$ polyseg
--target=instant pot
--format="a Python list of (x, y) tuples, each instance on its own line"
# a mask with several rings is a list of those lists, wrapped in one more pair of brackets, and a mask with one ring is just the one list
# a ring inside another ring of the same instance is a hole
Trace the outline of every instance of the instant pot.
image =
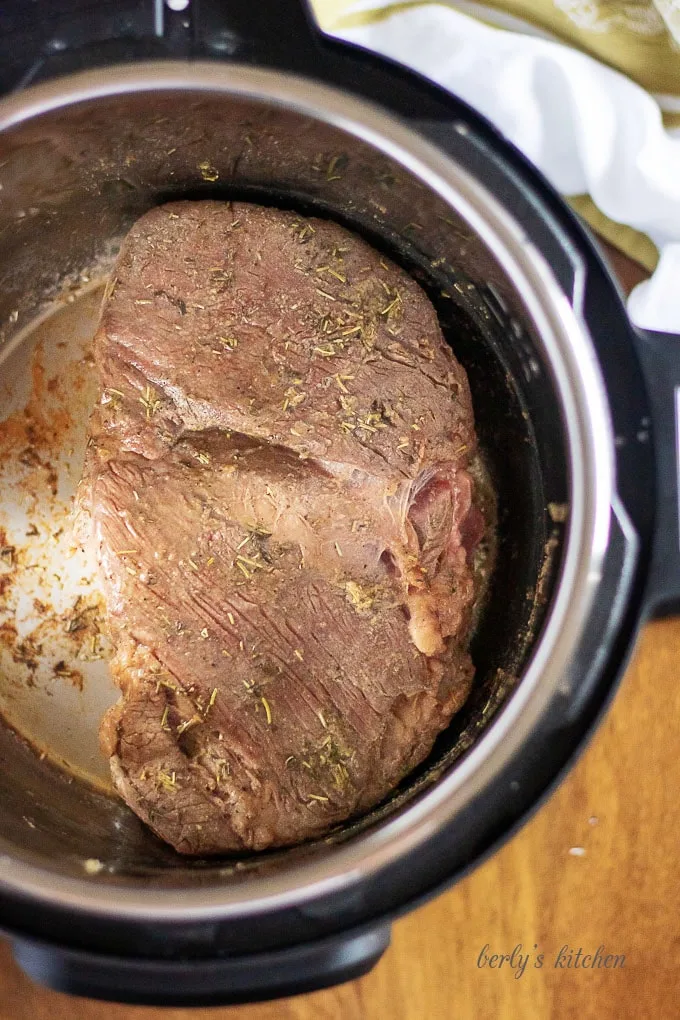
[(511, 834), (569, 766), (614, 690), (642, 621), (677, 607), (680, 600), (678, 493), (679, 338), (639, 332), (629, 323), (619, 291), (590, 234), (535, 169), (469, 106), (393, 63), (323, 37), (296, 0), (192, 0), (188, 4), (130, 0), (69, 3), (6, 3), (0, 16), (0, 351), (9, 351), (28, 328), (83, 275), (106, 271), (126, 230), (149, 206), (178, 197), (238, 197), (333, 218), (355, 230), (411, 271), (433, 298), (444, 332), (469, 374), (482, 449), (498, 495), (498, 553), (490, 593), (472, 644), (478, 679), (469, 702), (437, 742), (429, 759), (376, 810), (312, 844), (258, 855), (202, 860), (183, 859), (158, 842), (118, 800), (38, 754), (8, 726), (0, 727), (0, 925), (21, 967), (37, 981), (74, 994), (139, 1003), (208, 1005), (290, 995), (357, 977), (369, 970), (389, 945), (390, 921), (466, 873)]

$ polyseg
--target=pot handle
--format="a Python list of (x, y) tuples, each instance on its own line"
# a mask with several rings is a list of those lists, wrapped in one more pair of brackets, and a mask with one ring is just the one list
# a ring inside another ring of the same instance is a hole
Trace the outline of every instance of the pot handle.
[(366, 974), (382, 956), (390, 942), (390, 925), (382, 925), (368, 930), (321, 939), (311, 943), (244, 956), (188, 960), (123, 958), (16, 938), (12, 943), (15, 961), (34, 982), (60, 992), (111, 1002), (169, 1007), (217, 1006), (267, 1000), (305, 993), (349, 981)]
[[(191, 30), (198, 50), (217, 57), (227, 57), (268, 66), (283, 66), (293, 70), (298, 64), (309, 69), (310, 52), (317, 48), (321, 37), (307, 0), (255, 0), (205, 0), (190, 0), (178, 21)], [(178, 19), (161, 0), (155, 0), (157, 9), (161, 9), (166, 38), (172, 41), (172, 27)]]
[(662, 616), (680, 613), (680, 335), (640, 330), (636, 334), (636, 343), (643, 371), (651, 414), (651, 421), (644, 419), (637, 434), (638, 442), (653, 442), (656, 468), (656, 516), (646, 590), (645, 602), (653, 615)]
[(126, 0), (104, 5), (98, 0), (81, 0), (76, 7), (62, 4), (58, 12), (43, 25), (37, 25), (32, 5), (13, 4), (7, 27), (0, 21), (6, 51), (0, 64), (0, 94), (64, 74), (92, 67), (145, 60), (175, 58), (232, 60), (259, 65), (313, 72), (324, 58), (321, 48), (323, 37), (314, 20), (308, 0)]

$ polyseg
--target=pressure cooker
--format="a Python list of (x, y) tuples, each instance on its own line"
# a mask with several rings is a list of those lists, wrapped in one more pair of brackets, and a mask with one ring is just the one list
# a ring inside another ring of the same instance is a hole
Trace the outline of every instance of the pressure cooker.
[(294, 994), (354, 978), (369, 970), (388, 947), (391, 921), (463, 876), (517, 829), (570, 766), (612, 696), (642, 622), (680, 605), (678, 494), (679, 338), (634, 329), (616, 284), (592, 236), (543, 178), (506, 139), (465, 103), (388, 60), (323, 36), (299, 0), (205, 0), (86, 2), (5, 3), (0, 19), (0, 378), (25, 337), (58, 306), (87, 309), (87, 291), (73, 284), (105, 273), (127, 228), (151, 206), (174, 198), (240, 198), (336, 219), (411, 271), (435, 302), (443, 331), (469, 375), (480, 442), (498, 498), (498, 552), (490, 592), (471, 645), (477, 672), (473, 694), (423, 764), (379, 807), (319, 840), (287, 850), (211, 859), (184, 859), (155, 839), (111, 793), (36, 748), (11, 718), (0, 729), (0, 926), (22, 968), (38, 982), (75, 994), (125, 1002), (198, 1005), (233, 1003)]

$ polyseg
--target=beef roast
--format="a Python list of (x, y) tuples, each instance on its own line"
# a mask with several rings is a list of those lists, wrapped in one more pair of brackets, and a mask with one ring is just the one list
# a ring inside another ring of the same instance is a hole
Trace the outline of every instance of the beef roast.
[(111, 667), (123, 695), (102, 723), (102, 741), (118, 793), (157, 834), (184, 854), (205, 854), (295, 844), (377, 804), (425, 755), (467, 696), (474, 671), (467, 651), (473, 595), (470, 553), (483, 528), (467, 468), (475, 449), (473, 415), (466, 375), (443, 339), (432, 304), (412, 278), (353, 234), (333, 223), (245, 203), (177, 202), (152, 210), (136, 223), (124, 242), (105, 299), (95, 350), (102, 398), (94, 413), (82, 495), (97, 547), (115, 656)]

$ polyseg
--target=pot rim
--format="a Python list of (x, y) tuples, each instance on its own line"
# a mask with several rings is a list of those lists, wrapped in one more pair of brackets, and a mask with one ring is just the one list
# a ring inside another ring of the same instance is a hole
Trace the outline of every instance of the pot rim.
[(562, 406), (570, 475), (569, 517), (559, 583), (540, 636), (517, 689), (478, 740), (453, 769), (399, 815), (339, 846), (319, 860), (303, 863), (274, 876), (254, 877), (237, 885), (214, 885), (193, 889), (159, 889), (98, 883), (95, 877), (82, 879), (61, 875), (3, 854), (0, 858), (0, 891), (30, 897), (47, 905), (119, 919), (168, 921), (211, 920), (259, 914), (317, 899), (354, 886), (420, 846), (451, 821), (522, 748), (556, 694), (569, 695), (570, 669), (601, 579), (609, 535), (610, 511), (614, 495), (614, 442), (606, 393), (592, 342), (578, 308), (573, 309), (544, 257), (490, 192), (432, 143), (379, 107), (342, 90), (290, 74), (236, 64), (175, 61), (157, 61), (75, 73), (0, 99), (0, 132), (65, 106), (137, 92), (181, 90), (255, 100), (288, 108), (346, 131), (403, 165), (447, 202), (483, 240), (515, 286), (534, 324)]

